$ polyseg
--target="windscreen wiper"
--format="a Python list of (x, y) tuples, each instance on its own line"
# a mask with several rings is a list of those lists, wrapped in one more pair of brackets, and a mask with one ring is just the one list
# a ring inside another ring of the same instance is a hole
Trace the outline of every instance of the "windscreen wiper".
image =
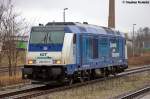
[(47, 33), (44, 38), (44, 44), (47, 44), (48, 37), (48, 33)]

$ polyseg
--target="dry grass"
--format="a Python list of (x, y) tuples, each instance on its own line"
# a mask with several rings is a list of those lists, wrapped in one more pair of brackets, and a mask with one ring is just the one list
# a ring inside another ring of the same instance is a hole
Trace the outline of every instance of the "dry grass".
[(4, 87), (5, 86), (17, 84), (21, 83), (25, 83), (26, 81), (21, 79), (23, 78), (20, 76), (22, 76), (21, 73), (19, 73), (15, 76), (13, 76), (11, 77), (6, 74), (7, 75), (0, 75), (0, 87)]
[(129, 66), (134, 66), (141, 65), (145, 65), (150, 64), (150, 52), (147, 52), (142, 55), (144, 56), (141, 56), (129, 57), (128, 62)]
[[(21, 73), (22, 74), (21, 72), (17, 72), (17, 74), (16, 75), (11, 77), (12, 76), (9, 76), (8, 72), (4, 73), (0, 73), (0, 87), (11, 85), (22, 83), (26, 82), (24, 79), (23, 81), (21, 75), (22, 77)], [(18, 66), (25, 64), (25, 51), (20, 51), (19, 53), (17, 65)], [(1, 67), (6, 66), (8, 67), (8, 59), (6, 55), (5, 56), (4, 55), (0, 64), (0, 66), (3, 66)]]
[(150, 72), (143, 72), (145, 73), (136, 74), (128, 76), (122, 78), (118, 78), (110, 80), (103, 81), (98, 83), (92, 84), (77, 88), (75, 88), (63, 91), (51, 93), (52, 94), (41, 96), (33, 99), (107, 99), (111, 98), (120, 94), (122, 94), (129, 91), (134, 90), (140, 87), (150, 84)]

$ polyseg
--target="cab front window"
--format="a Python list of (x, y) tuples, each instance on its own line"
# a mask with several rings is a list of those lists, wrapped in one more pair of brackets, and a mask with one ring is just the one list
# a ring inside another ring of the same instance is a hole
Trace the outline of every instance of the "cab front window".
[(54, 31), (48, 31), (42, 30), (44, 31), (39, 30), (41, 31), (31, 31), (30, 38), (30, 44), (62, 44), (63, 42), (64, 36), (64, 32), (62, 31), (56, 31), (58, 30)]

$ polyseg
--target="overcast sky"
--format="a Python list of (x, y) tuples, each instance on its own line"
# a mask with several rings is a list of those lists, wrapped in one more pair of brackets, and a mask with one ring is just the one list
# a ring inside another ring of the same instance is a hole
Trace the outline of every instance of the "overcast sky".
[[(27, 21), (31, 23), (29, 24), (37, 25), (40, 23), (46, 24), (48, 22), (52, 22), (54, 19), (57, 23), (57, 21), (63, 21), (63, 9), (67, 7), (68, 9), (66, 12), (66, 21), (81, 22), (85, 21), (91, 24), (94, 24), (102, 26), (107, 26), (108, 14), (108, 1), (110, 0), (13, 0), (13, 4), (15, 5), (15, 10), (20, 13), (21, 13), (22, 16), (26, 18)], [(137, 24), (135, 28), (143, 27), (148, 26), (146, 27), (150, 27), (150, 4), (130, 4), (122, 3), (123, 0), (116, 0), (116, 29), (124, 32), (128, 32), (132, 31), (132, 24)], [(127, 0), (130, 1), (132, 0)], [(149, 1), (150, 1), (150, 0), (146, 0)]]

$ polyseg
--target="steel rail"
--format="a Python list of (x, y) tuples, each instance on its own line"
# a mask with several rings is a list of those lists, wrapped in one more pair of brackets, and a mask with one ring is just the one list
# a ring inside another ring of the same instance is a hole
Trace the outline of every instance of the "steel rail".
[[(81, 83), (76, 83), (70, 86), (64, 86), (60, 87), (56, 88), (58, 87), (54, 88), (45, 90), (32, 90), (32, 88), (30, 92), (30, 90), (26, 91), (28, 93), (20, 92), (22, 94), (18, 94), (18, 92), (17, 92), (12, 95), (10, 94), (9, 96), (9, 94), (4, 97), (10, 97), (14, 99), (25, 99), (34, 97), (39, 96), (53, 92), (64, 90), (78, 87), (83, 86), (88, 84), (92, 84), (97, 82), (111, 79), (116, 78), (122, 77), (128, 75), (142, 72), (147, 71), (149, 71), (150, 70), (150, 66), (146, 68), (145, 67), (137, 69), (133, 69), (132, 71), (126, 71), (115, 76), (110, 76), (106, 78), (102, 78), (89, 81), (88, 81)], [(1, 94), (0, 96), (1, 98)]]
[[(0, 99), (3, 99), (7, 97), (13, 96), (19, 94), (21, 94), (29, 92), (40, 89), (41, 88), (47, 87), (44, 85), (40, 85), (34, 86), (33, 84), (33, 87), (31, 84), (26, 86), (26, 87), (29, 87), (21, 90), (13, 91), (13, 90), (9, 92), (4, 93), (0, 93)], [(16, 89), (15, 88), (15, 90), (16, 90)]]
[[(7, 67), (0, 67), (0, 73), (8, 72), (9, 70), (9, 68)], [(24, 67), (22, 66), (17, 66), (16, 69), (18, 71), (22, 69)], [(13, 71), (15, 70), (13, 69), (12, 69)]]
[[(0, 66), (0, 69), (4, 69), (9, 67), (8, 66)], [(18, 67), (23, 67), (23, 65), (19, 65), (21, 66), (15, 66)]]
[(129, 69), (126, 69), (126, 71), (130, 71), (137, 70), (143, 68), (149, 68), (150, 66), (150, 65), (145, 65), (141, 66), (137, 66), (133, 68)]
[(144, 86), (144, 87), (132, 92), (126, 93), (128, 94), (123, 94), (116, 97), (113, 99), (133, 99), (141, 95), (150, 91), (150, 85), (148, 86)]

